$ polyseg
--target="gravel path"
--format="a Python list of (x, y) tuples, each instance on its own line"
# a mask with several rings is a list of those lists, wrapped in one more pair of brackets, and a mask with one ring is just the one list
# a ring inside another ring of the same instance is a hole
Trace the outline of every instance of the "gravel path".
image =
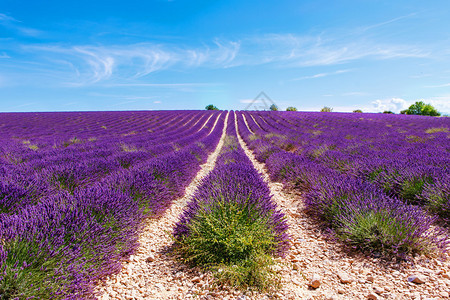
[[(198, 271), (189, 269), (185, 266), (178, 263), (169, 254), (169, 248), (172, 243), (171, 239), (173, 228), (188, 201), (192, 197), (201, 181), (208, 173), (214, 169), (215, 163), (223, 144), (227, 125), (228, 113), (225, 119), (225, 124), (221, 138), (214, 152), (210, 154), (205, 164), (201, 165), (201, 169), (197, 174), (195, 178), (186, 189), (185, 196), (175, 201), (160, 219), (147, 219), (142, 235), (139, 239), (140, 246), (135, 255), (130, 256), (129, 260), (125, 263), (121, 272), (109, 278), (96, 289), (100, 299), (185, 299), (184, 295), (190, 294), (195, 295), (195, 286), (197, 282), (193, 282), (187, 278), (197, 281)], [(217, 117), (214, 127), (217, 123)]]
[[(450, 291), (450, 266), (447, 254), (447, 261), (421, 256), (412, 262), (386, 266), (377, 258), (370, 258), (358, 252), (352, 253), (340, 243), (326, 239), (317, 222), (311, 219), (305, 212), (301, 195), (284, 190), (280, 183), (271, 182), (264, 165), (258, 162), (239, 135), (239, 142), (268, 185), (278, 206), (286, 215), (289, 226), (289, 232), (292, 242), (291, 249), (285, 258), (278, 258), (275, 268), (281, 277), (283, 288), (275, 295), (269, 295), (253, 292), (241, 292), (229, 288), (215, 289), (211, 284), (212, 276), (197, 269), (193, 269), (179, 263), (169, 252), (169, 248), (172, 243), (171, 236), (174, 225), (202, 178), (212, 170), (223, 143), (226, 126), (220, 141), (214, 153), (210, 155), (207, 162), (187, 189), (184, 197), (176, 201), (161, 219), (149, 219), (140, 240), (141, 246), (135, 255), (130, 257), (129, 262), (125, 264), (121, 273), (113, 276), (98, 288), (98, 293), (104, 293), (99, 299), (236, 299), (240, 300), (280, 298), (285, 299), (448, 299)], [(415, 281), (424, 283), (414, 283), (407, 280), (410, 275), (415, 275)]]
[[(315, 221), (305, 213), (303, 202), (300, 194), (286, 192), (280, 183), (271, 182), (264, 165), (256, 160), (252, 152), (238, 134), (238, 138), (241, 145), (257, 170), (261, 173), (265, 181), (268, 185), (278, 206), (286, 215), (289, 226), (289, 233), (292, 242), (290, 251), (286, 258), (278, 259), (279, 263), (276, 267), (282, 279), (283, 287), (278, 296), (282, 299), (448, 299), (450, 291), (450, 266), (448, 254), (439, 259), (422, 256), (417, 258), (412, 262), (385, 266), (380, 259), (368, 257), (358, 252), (352, 253), (343, 250), (344, 246), (332, 240), (327, 240)], [(263, 298), (265, 295), (255, 295), (251, 298)], [(416, 275), (416, 283), (408, 281), (414, 279), (412, 275)]]

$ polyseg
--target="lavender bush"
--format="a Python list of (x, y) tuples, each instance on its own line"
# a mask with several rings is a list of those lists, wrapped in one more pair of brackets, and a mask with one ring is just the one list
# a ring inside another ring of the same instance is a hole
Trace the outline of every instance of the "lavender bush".
[(270, 254), (282, 255), (286, 252), (288, 247), (287, 224), (282, 213), (276, 208), (276, 204), (271, 199), (270, 190), (252, 164), (237, 141), (233, 113), (229, 121), (224, 145), (218, 158), (214, 169), (201, 183), (193, 198), (188, 204), (174, 230), (174, 235), (178, 251), (183, 255), (185, 261), (207, 267), (220, 272), (216, 272), (216, 276), (223, 282), (240, 287), (256, 287), (262, 289), (269, 289), (273, 275), (269, 266), (273, 263)]
[[(6, 114), (2, 116), (11, 123), (2, 134), (7, 142), (0, 144), (0, 157), (2, 161), (0, 168), (0, 295), (4, 298), (28, 298), (67, 299), (94, 298), (93, 289), (96, 282), (111, 274), (120, 270), (123, 257), (130, 255), (137, 247), (137, 238), (144, 218), (160, 216), (174, 199), (184, 193), (184, 189), (193, 178), (200, 165), (218, 142), (222, 131), (224, 117), (222, 113), (196, 112), (165, 112), (157, 113), (128, 112), (124, 113), (98, 113)], [(212, 125), (219, 118), (216, 129), (211, 131)]]
[[(360, 115), (303, 113), (284, 112), (270, 113), (239, 113), (239, 128), (242, 135), (259, 160), (265, 162), (272, 179), (282, 182), (289, 187), (302, 191), (308, 208), (328, 223), (338, 237), (360, 248), (402, 257), (416, 253), (437, 250), (444, 251), (447, 242), (438, 228), (432, 225), (437, 220), (415, 204), (430, 203), (431, 195), (437, 194), (435, 198), (441, 209), (446, 197), (432, 189), (436, 180), (446, 173), (446, 167), (440, 164), (448, 159), (447, 150), (440, 145), (435, 149), (430, 148), (422, 161), (415, 159), (419, 150), (408, 147), (407, 157), (401, 157), (402, 161), (396, 162), (397, 156), (395, 151), (403, 148), (408, 141), (398, 140), (393, 136), (387, 136), (373, 125), (383, 124), (385, 128), (392, 128), (383, 123), (388, 119), (390, 123), (401, 124), (404, 120), (397, 120), (394, 116), (384, 117), (372, 114), (368, 122), (361, 119)], [(423, 128), (437, 125), (427, 123), (421, 118)], [(422, 145), (412, 147), (420, 149), (419, 153), (424, 154)], [(388, 152), (387, 140), (394, 150)], [(377, 140), (386, 140), (383, 144), (373, 142)], [(355, 142), (356, 136), (360, 136), (361, 141)], [(440, 153), (438, 158), (430, 153)], [(249, 126), (244, 121), (244, 117)]]

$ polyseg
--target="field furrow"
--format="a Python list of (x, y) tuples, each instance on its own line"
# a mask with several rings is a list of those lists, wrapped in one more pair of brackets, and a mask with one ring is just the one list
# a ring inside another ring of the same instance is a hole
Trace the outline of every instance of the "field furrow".
[[(96, 292), (100, 295), (100, 299), (178, 299), (187, 293), (189, 286), (173, 279), (182, 269), (168, 253), (172, 240), (171, 236), (174, 225), (183, 211), (187, 203), (195, 192), (200, 182), (207, 174), (213, 170), (218, 156), (222, 148), (224, 141), (227, 126), (228, 112), (223, 123), (225, 123), (220, 140), (214, 152), (209, 155), (207, 161), (200, 168), (195, 177), (186, 189), (184, 196), (174, 201), (161, 217), (157, 219), (150, 219), (146, 220), (142, 233), (139, 238), (138, 243), (140, 245), (135, 254), (131, 256), (123, 266), (121, 272), (110, 277), (98, 287)], [(211, 131), (212, 132), (217, 123), (218, 117)]]

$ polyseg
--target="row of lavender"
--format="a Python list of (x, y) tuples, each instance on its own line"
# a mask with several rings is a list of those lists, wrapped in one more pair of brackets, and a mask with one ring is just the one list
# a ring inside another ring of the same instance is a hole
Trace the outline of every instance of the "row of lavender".
[[(43, 136), (32, 139), (34, 135), (31, 130), (20, 139), (9, 139), (5, 138), (0, 146), (0, 157), (2, 163), (0, 169), (0, 212), (13, 213), (26, 205), (35, 203), (43, 197), (53, 194), (59, 190), (67, 190), (71, 193), (78, 187), (99, 179), (122, 169), (126, 169), (134, 164), (148, 160), (162, 154), (172, 152), (181, 147), (174, 142), (178, 141), (182, 144), (192, 140), (191, 135), (196, 134), (207, 118), (210, 127), (216, 118), (209, 118), (207, 114), (196, 112), (191, 115), (187, 114), (180, 116), (179, 121), (170, 123), (178, 115), (170, 116), (168, 125), (164, 123), (155, 124), (149, 129), (156, 130), (160, 133), (159, 138), (151, 139), (151, 134), (146, 131), (123, 137), (124, 128), (116, 131), (110, 130), (110, 135), (86, 139), (77, 138), (77, 142), (61, 147), (55, 147), (49, 146), (54, 137)], [(74, 140), (74, 132), (79, 131), (78, 127), (67, 126), (65, 133), (70, 140)], [(39, 144), (41, 146), (30, 150), (28, 143), (22, 144), (24, 139), (33, 145)], [(64, 125), (56, 123), (53, 128), (61, 130)], [(22, 119), (18, 118), (14, 124), (21, 124)], [(105, 116), (101, 115), (94, 118), (102, 120)], [(45, 117), (42, 123), (50, 122)], [(8, 135), (9, 131), (4, 131), (3, 135)], [(134, 120), (130, 117), (130, 123)], [(103, 124), (109, 124), (103, 120)], [(15, 159), (11, 160), (12, 155)]]
[[(121, 258), (130, 254), (137, 246), (137, 238), (144, 218), (159, 216), (170, 204), (172, 200), (184, 194), (184, 190), (199, 170), (199, 166), (215, 148), (220, 138), (224, 124), (223, 113), (173, 112), (162, 118), (157, 118), (150, 126), (125, 138), (122, 133), (131, 128), (139, 128), (131, 116), (128, 129), (119, 128), (92, 141), (87, 140), (60, 147), (49, 146), (18, 153), (29, 155), (19, 163), (6, 160), (2, 161), (2, 187), (0, 199), (5, 211), (0, 216), (0, 295), (4, 298), (39, 298), (74, 299), (94, 297), (92, 291), (95, 282), (121, 269)], [(67, 138), (80, 129), (65, 126), (64, 118), (58, 127), (53, 126), (49, 116), (47, 126), (55, 127)], [(117, 156), (133, 154), (127, 167), (117, 163)], [(50, 145), (49, 137), (28, 136), (23, 132), (22, 138), (43, 140), (42, 145)], [(102, 117), (109, 114), (91, 113), (92, 119), (105, 121)], [(137, 151), (127, 151), (121, 146), (124, 140)], [(11, 146), (2, 146), (2, 154), (9, 153)], [(65, 179), (55, 184), (55, 173)], [(125, 120), (129, 113), (116, 115)], [(101, 172), (95, 172), (92, 168), (102, 168)], [(61, 118), (61, 114), (55, 114), (56, 119)], [(9, 130), (14, 132), (14, 127), (10, 125)], [(140, 120), (146, 120), (143, 114)], [(70, 186), (66, 182), (76, 183)]]
[(174, 232), (177, 246), (187, 261), (196, 264), (205, 265), (216, 270), (220, 269), (219, 277), (229, 284), (240, 286), (252, 285), (262, 288), (267, 288), (268, 282), (266, 265), (261, 262), (261, 257), (269, 258), (271, 254), (283, 255), (288, 248), (287, 224), (284, 215), (277, 208), (271, 197), (269, 188), (242, 149), (237, 138), (236, 130), (235, 113), (230, 113), (223, 147), (217, 160), (214, 170), (205, 177), (177, 223)]
[[(324, 151), (329, 151), (327, 147), (334, 138), (316, 141), (315, 138), (326, 130), (315, 129), (326, 123), (331, 135), (347, 128), (346, 135), (357, 135), (360, 126), (354, 115), (322, 115), (311, 113), (281, 113), (277, 114), (263, 113), (239, 113), (240, 132), (246, 142), (255, 153), (258, 160), (265, 162), (272, 179), (282, 182), (304, 193), (307, 206), (326, 221), (338, 237), (357, 247), (373, 251), (402, 256), (435, 248), (444, 249), (445, 243), (440, 230), (433, 227), (435, 219), (416, 206), (407, 204), (392, 194), (388, 194), (376, 184), (352, 173), (343, 171), (317, 159)], [(377, 118), (377, 115), (371, 115), (372, 120)], [(351, 156), (347, 160), (352, 163)], [(352, 123), (356, 128), (352, 129)], [(307, 126), (307, 130), (301, 128)], [(369, 139), (363, 142), (369, 143)], [(353, 148), (349, 146), (345, 149)]]
[(448, 118), (436, 118), (409, 116), (402, 116), (370, 115), (366, 117), (356, 116), (352, 114), (324, 114), (314, 113), (298, 118), (289, 118), (283, 119), (273, 114), (258, 115), (264, 119), (261, 126), (268, 125), (272, 133), (282, 133), (293, 144), (289, 146), (282, 142), (276, 142), (286, 149), (293, 147), (294, 152), (299, 153), (342, 173), (350, 175), (372, 183), (380, 188), (388, 195), (398, 197), (408, 203), (423, 205), (433, 212), (441, 216), (444, 221), (450, 222), (450, 153), (449, 132), (450, 122)]

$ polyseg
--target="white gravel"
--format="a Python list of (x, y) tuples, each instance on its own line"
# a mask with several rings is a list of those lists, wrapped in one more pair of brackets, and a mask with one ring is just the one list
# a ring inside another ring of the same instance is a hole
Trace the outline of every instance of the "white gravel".
[[(168, 249), (172, 243), (171, 239), (173, 228), (184, 208), (195, 192), (200, 182), (208, 173), (214, 169), (215, 163), (223, 144), (229, 112), (225, 119), (225, 124), (221, 138), (214, 152), (210, 154), (205, 164), (201, 165), (201, 169), (197, 174), (195, 178), (186, 189), (185, 196), (175, 201), (160, 219), (148, 219), (142, 234), (139, 239), (140, 246), (136, 253), (130, 257), (128, 262), (124, 264), (120, 273), (112, 276), (103, 283), (97, 287), (96, 293), (100, 299), (184, 299), (187, 294), (195, 294), (195, 284), (188, 279), (198, 274), (197, 270), (190, 270), (176, 262), (168, 253)], [(217, 123), (217, 117), (214, 127)]]

